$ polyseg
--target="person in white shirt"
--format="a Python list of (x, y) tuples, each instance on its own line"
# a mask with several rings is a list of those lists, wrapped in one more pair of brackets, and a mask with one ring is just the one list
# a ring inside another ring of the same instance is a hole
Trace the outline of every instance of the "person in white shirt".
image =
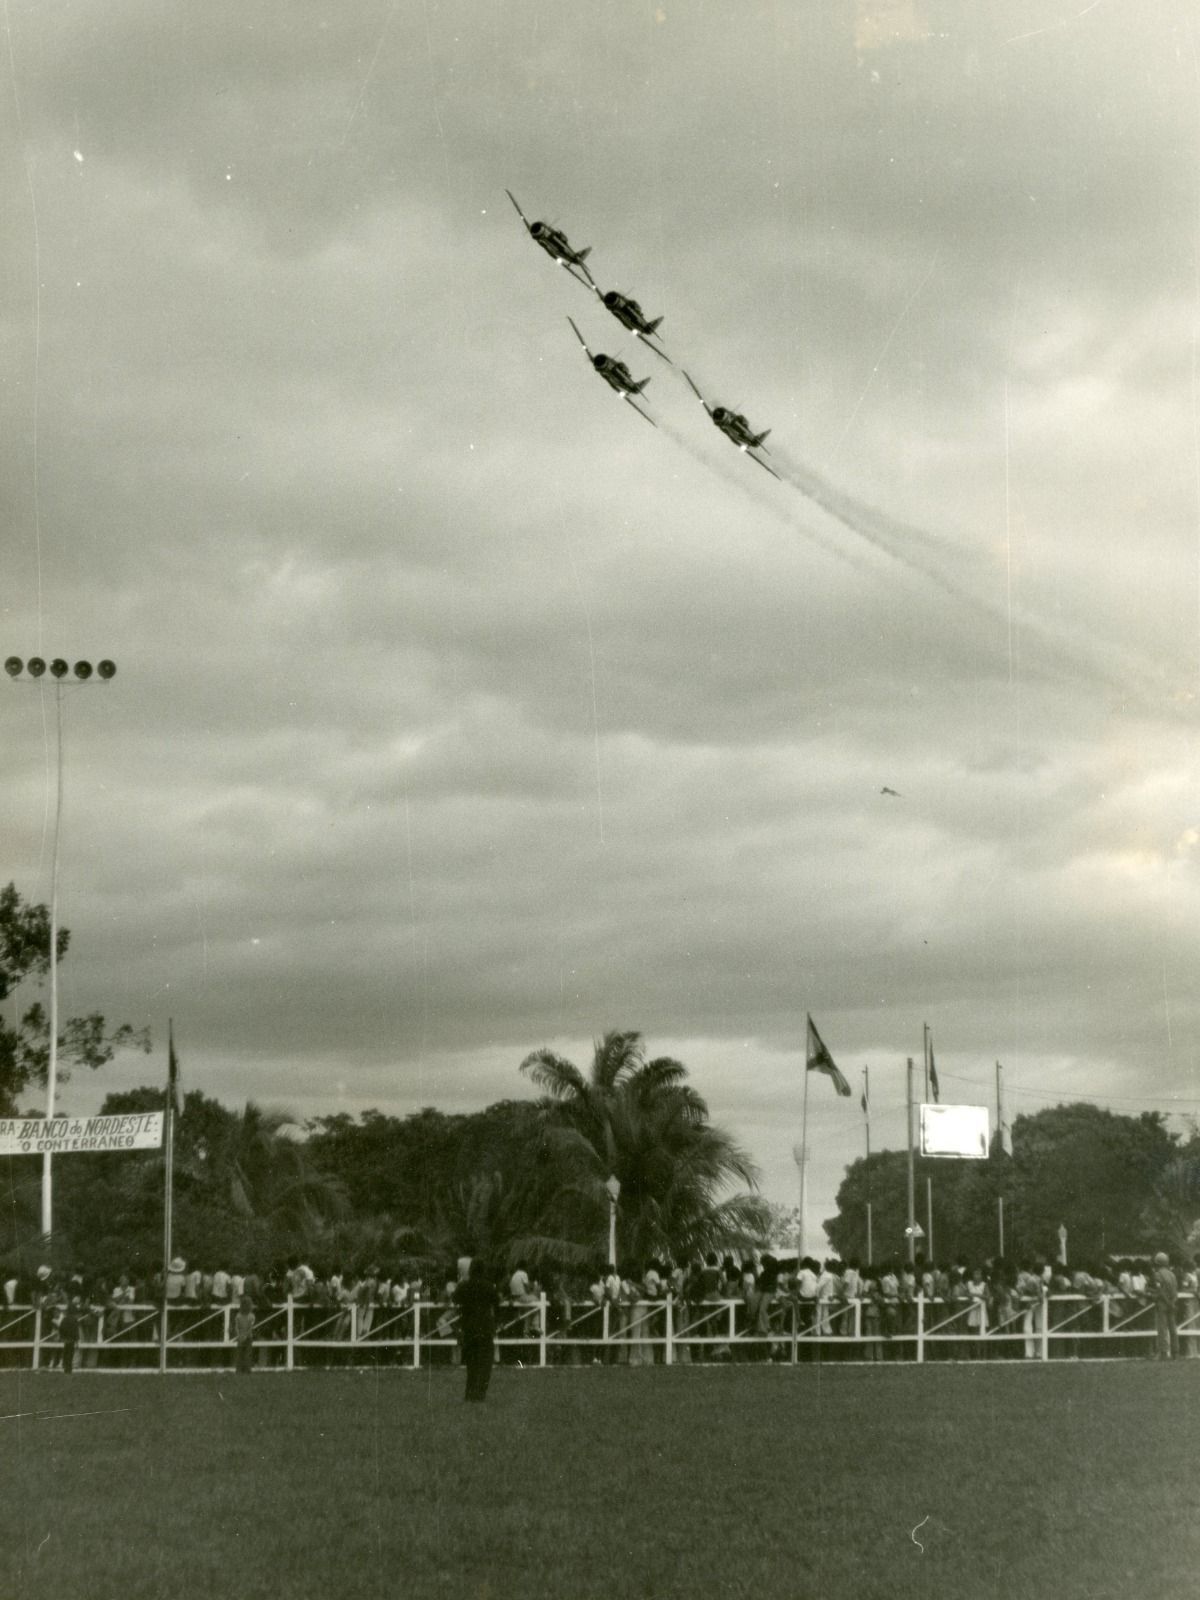
[(815, 1328), (818, 1274), (816, 1261), (810, 1257), (803, 1257), (799, 1263), (794, 1280), (794, 1291), (798, 1304), (798, 1331), (801, 1338), (811, 1335)]
[(832, 1270), (831, 1262), (826, 1260), (816, 1276), (815, 1291), (817, 1304), (816, 1317), (816, 1331), (819, 1336), (828, 1336), (831, 1331), (830, 1311), (837, 1285), (837, 1279)]
[(510, 1298), (519, 1304), (527, 1301), (531, 1298), (530, 1279), (525, 1263), (519, 1263), (510, 1278), (509, 1289)]

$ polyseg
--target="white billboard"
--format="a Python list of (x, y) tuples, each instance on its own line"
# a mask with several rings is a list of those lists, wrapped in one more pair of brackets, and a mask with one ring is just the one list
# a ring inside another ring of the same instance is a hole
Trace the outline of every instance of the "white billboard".
[(145, 1149), (162, 1146), (164, 1112), (157, 1112), (89, 1117), (58, 1117), (48, 1120), (37, 1118), (0, 1119), (0, 1156)]
[(920, 1104), (920, 1152), (922, 1156), (934, 1158), (986, 1159), (989, 1153), (989, 1112), (987, 1106), (933, 1104)]

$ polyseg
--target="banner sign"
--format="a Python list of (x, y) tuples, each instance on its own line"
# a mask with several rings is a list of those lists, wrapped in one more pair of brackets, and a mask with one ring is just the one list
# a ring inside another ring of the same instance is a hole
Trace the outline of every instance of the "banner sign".
[(0, 1156), (135, 1150), (157, 1148), (163, 1144), (164, 1112), (89, 1117), (57, 1117), (50, 1119), (0, 1119)]
[(934, 1104), (920, 1104), (920, 1154), (927, 1158), (987, 1159), (989, 1151), (989, 1130), (988, 1107), (982, 1106)]

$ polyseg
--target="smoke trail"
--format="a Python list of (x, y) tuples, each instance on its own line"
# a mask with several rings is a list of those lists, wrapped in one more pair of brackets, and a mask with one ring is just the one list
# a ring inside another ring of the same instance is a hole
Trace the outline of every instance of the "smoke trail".
[[(934, 585), (964, 609), (996, 629), (999, 638), (1007, 637), (1014, 614), (1027, 642), (1037, 647), (1045, 662), (1073, 676), (1083, 675), (1161, 709), (1164, 687), (1144, 660), (1135, 659), (1108, 642), (1100, 650), (1093, 639), (1057, 620), (1050, 626), (1024, 607), (1010, 608), (992, 600), (964, 581), (967, 554), (947, 540), (897, 519), (842, 490), (774, 445), (769, 460), (784, 489), (798, 493), (850, 532), (928, 584)], [(658, 427), (693, 459), (794, 530), (861, 573), (877, 578), (878, 571), (784, 506), (761, 474), (750, 478), (747, 463), (719, 467), (700, 452), (691, 439), (658, 416)], [(674, 369), (680, 383), (686, 383), (679, 368)]]
[(875, 569), (855, 551), (846, 547), (818, 529), (772, 496), (765, 480), (760, 484), (737, 467), (745, 464), (731, 462), (719, 464), (704, 454), (691, 438), (661, 417), (656, 417), (656, 423), (660, 430), (693, 461), (768, 512), (780, 523), (797, 532), (831, 556), (862, 574), (874, 575)]
[(1093, 678), (1127, 693), (1132, 688), (1141, 700), (1160, 705), (1164, 689), (1145, 659), (1136, 658), (1107, 641), (1101, 651), (1094, 639), (1058, 619), (1048, 625), (1027, 607), (1003, 606), (977, 592), (947, 570), (944, 553), (957, 548), (862, 503), (831, 485), (817, 474), (783, 453), (772, 453), (772, 463), (785, 483), (824, 509), (839, 522), (1007, 633), (1014, 614), (1026, 639), (1036, 644), (1047, 660), (1076, 673), (1083, 671)]

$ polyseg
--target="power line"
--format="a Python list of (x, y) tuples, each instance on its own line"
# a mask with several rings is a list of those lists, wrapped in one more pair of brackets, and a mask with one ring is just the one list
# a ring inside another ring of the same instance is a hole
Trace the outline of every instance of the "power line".
[[(1045, 1100), (1058, 1101), (1068, 1098), (1099, 1104), (1114, 1102), (1147, 1105), (1182, 1105), (1200, 1107), (1200, 1099), (1180, 1096), (1168, 1097), (1133, 1096), (1116, 1094), (1094, 1095), (1081, 1092), (1055, 1093), (1025, 1087), (1005, 1081), (1005, 1086), (1007, 1093)], [(987, 1089), (989, 1093), (992, 1085), (939, 1068), (939, 1077)]]

